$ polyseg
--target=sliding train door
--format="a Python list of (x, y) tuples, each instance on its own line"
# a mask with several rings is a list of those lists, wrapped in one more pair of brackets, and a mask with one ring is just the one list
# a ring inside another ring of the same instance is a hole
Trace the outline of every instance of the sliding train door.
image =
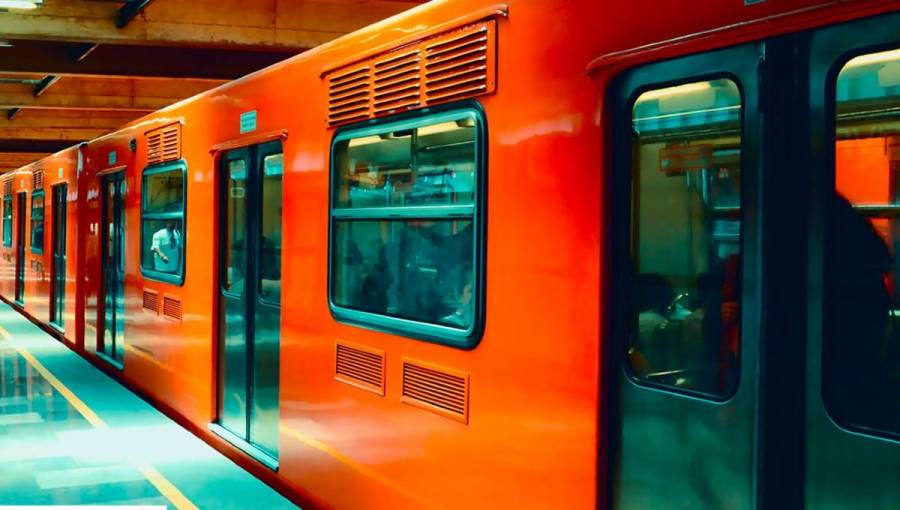
[(60, 329), (64, 329), (65, 307), (66, 279), (67, 207), (67, 184), (60, 184), (52, 187), (52, 217), (51, 221), (52, 235), (51, 285), (50, 308), (50, 323)]
[(616, 189), (631, 191), (614, 194), (616, 266), (629, 269), (611, 272), (617, 279), (612, 314), (615, 344), (612, 348), (614, 417), (610, 439), (615, 461), (610, 469), (615, 481), (610, 507), (617, 509), (680, 508), (719, 510), (744, 510), (752, 508), (755, 479), (754, 473), (757, 341), (759, 334), (757, 181), (760, 172), (757, 82), (758, 45), (750, 45), (638, 68), (621, 77), (611, 99), (618, 107), (613, 146), (621, 149), (616, 157)]
[(15, 301), (20, 305), (24, 305), (25, 279), (26, 266), (25, 253), (25, 228), (27, 205), (27, 193), (16, 193), (15, 198), (16, 203), (15, 224), (16, 231), (15, 240), (15, 247), (16, 259), (15, 268)]
[(279, 430), (279, 377), (281, 286), (282, 151), (280, 141), (227, 152), (222, 156), (220, 172), (220, 263), (218, 378), (218, 423), (212, 429), (270, 467), (277, 467)]
[(98, 353), (115, 365), (121, 365), (125, 359), (123, 347), (125, 310), (124, 293), (124, 248), (125, 244), (124, 199), (126, 188), (123, 170), (113, 173), (103, 175), (101, 183), (102, 207), (101, 233), (102, 237), (101, 256), (101, 268), (103, 276), (102, 297), (103, 308)]
[(900, 12), (818, 31), (811, 36), (809, 89), (812, 162), (810, 166), (812, 223), (810, 231), (806, 395), (805, 508), (821, 510), (839, 510), (859, 508), (900, 508), (900, 75)]
[(859, 508), (900, 508), (900, 150), (900, 12), (632, 69), (620, 77), (609, 96), (616, 106), (613, 142), (617, 194), (613, 194), (614, 253), (611, 362), (611, 508), (771, 509), (849, 510)]

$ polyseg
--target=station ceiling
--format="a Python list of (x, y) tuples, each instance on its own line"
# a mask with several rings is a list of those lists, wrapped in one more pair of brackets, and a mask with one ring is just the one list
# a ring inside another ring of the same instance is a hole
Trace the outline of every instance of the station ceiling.
[(142, 115), (284, 59), (427, 1), (421, 0), (46, 0), (32, 10), (4, 9), (0, 0), (0, 173), (17, 168), (66, 147), (100, 136)]

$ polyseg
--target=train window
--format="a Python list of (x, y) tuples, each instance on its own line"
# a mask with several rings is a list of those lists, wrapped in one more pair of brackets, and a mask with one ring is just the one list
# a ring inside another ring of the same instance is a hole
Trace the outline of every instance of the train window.
[(282, 153), (264, 156), (263, 165), (261, 231), (259, 295), (262, 300), (271, 304), (280, 305), (281, 301), (281, 258), (282, 190), (283, 158)]
[(31, 226), (31, 250), (33, 254), (42, 254), (44, 242), (44, 191), (39, 190), (32, 193)]
[(226, 205), (226, 239), (227, 249), (224, 263), (226, 271), (223, 281), (223, 290), (232, 294), (243, 295), (245, 279), (244, 271), (246, 266), (247, 247), (245, 237), (246, 223), (247, 194), (246, 190), (248, 173), (246, 159), (235, 159), (228, 162), (228, 177), (226, 188), (228, 194)]
[(12, 215), (13, 217), (12, 209), (12, 196), (8, 195), (3, 198), (2, 209), (2, 224), (3, 228), (2, 237), (3, 247), (12, 247)]
[(477, 226), (479, 182), (481, 117), (475, 110), (463, 110), (340, 133), (336, 139), (333, 151), (331, 302), (337, 318), (396, 331), (412, 336), (462, 345), (471, 345), (478, 322), (478, 251)]
[(731, 396), (738, 383), (740, 351), (741, 231), (741, 94), (736, 83), (726, 78), (646, 91), (633, 104), (631, 124), (633, 131), (631, 249), (634, 297), (631, 334), (627, 354), (632, 375), (639, 382), (720, 399)]
[(185, 237), (184, 232), (185, 210), (185, 182), (186, 168), (184, 164), (179, 162), (145, 169), (142, 178), (142, 193), (141, 216), (142, 230), (141, 263), (142, 273), (149, 278), (172, 283), (182, 283), (184, 276), (184, 263)]
[(900, 288), (896, 285), (900, 260), (900, 49), (858, 56), (845, 64), (836, 79), (835, 193), (829, 208), (826, 250), (826, 334), (823, 344), (823, 398), (832, 417), (846, 426), (900, 436)]

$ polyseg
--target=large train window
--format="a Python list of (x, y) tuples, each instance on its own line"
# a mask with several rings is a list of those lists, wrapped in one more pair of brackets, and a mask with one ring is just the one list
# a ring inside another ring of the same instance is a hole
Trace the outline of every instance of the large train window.
[(141, 265), (142, 273), (149, 278), (171, 283), (182, 284), (184, 277), (184, 260), (185, 186), (186, 166), (181, 162), (146, 168), (143, 173), (142, 186), (141, 220), (142, 228)]
[(42, 254), (44, 243), (44, 191), (38, 190), (32, 193), (31, 224), (31, 252), (34, 254)]
[(12, 218), (13, 214), (12, 209), (12, 195), (3, 196), (2, 209), (2, 224), (3, 228), (2, 237), (3, 235), (2, 242), (4, 247), (12, 247)]
[(483, 128), (480, 113), (467, 109), (338, 133), (334, 143), (333, 154), (330, 295), (332, 309), (338, 319), (459, 346), (471, 346), (477, 333), (480, 313), (478, 217), (482, 172), (480, 149)]
[(741, 94), (736, 83), (728, 79), (717, 79), (646, 91), (635, 100), (632, 111), (633, 144), (632, 179), (631, 254), (634, 273), (632, 331), (627, 353), (632, 376), (641, 383), (722, 399), (732, 394), (738, 382), (740, 351), (741, 242)]
[(826, 324), (823, 350), (823, 396), (831, 416), (845, 426), (900, 435), (900, 289), (897, 284), (897, 272), (900, 267), (900, 50), (865, 54), (849, 60), (837, 76), (835, 90), (836, 99), (835, 192), (829, 208), (829, 227), (827, 231), (826, 288)]

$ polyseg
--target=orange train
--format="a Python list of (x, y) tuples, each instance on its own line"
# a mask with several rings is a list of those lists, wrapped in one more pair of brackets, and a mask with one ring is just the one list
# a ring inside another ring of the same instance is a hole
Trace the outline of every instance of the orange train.
[(893, 283), (900, 249), (900, 2), (876, 0), (635, 0), (631, 2), (437, 0), (132, 122), (122, 129), (3, 175), (0, 296), (248, 468), (304, 505), (339, 508), (900, 508), (900, 296)]

